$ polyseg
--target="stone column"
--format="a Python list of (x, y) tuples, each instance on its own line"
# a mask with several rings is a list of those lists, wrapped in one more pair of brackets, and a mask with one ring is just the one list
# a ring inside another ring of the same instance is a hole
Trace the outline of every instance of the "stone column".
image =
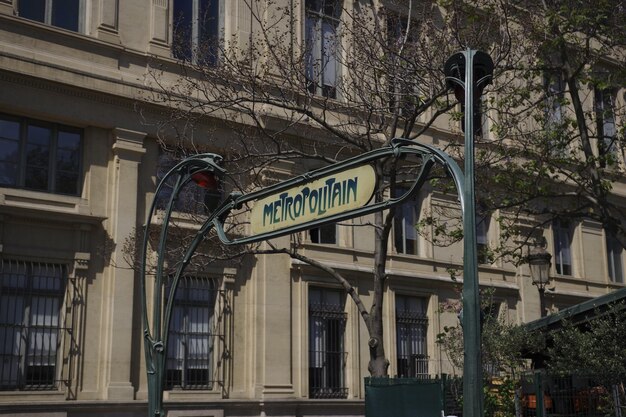
[(294, 397), (295, 393), (293, 385), (292, 362), (291, 283), (291, 259), (284, 255), (268, 255), (258, 258), (255, 287), (257, 301), (255, 314), (256, 318), (257, 340), (256, 346), (257, 364), (255, 387), (255, 397), (264, 399)]
[(108, 336), (105, 340), (107, 346), (105, 350), (106, 393), (109, 400), (120, 400), (133, 399), (135, 389), (130, 381), (131, 369), (131, 355), (134, 317), (133, 313), (135, 274), (125, 263), (122, 250), (125, 239), (133, 233), (137, 224), (138, 174), (138, 167), (145, 150), (143, 143), (145, 133), (115, 128), (113, 132), (114, 137), (113, 150), (113, 162), (110, 167), (108, 189), (108, 212), (107, 231), (114, 243), (105, 294), (104, 306), (105, 318), (108, 322)]

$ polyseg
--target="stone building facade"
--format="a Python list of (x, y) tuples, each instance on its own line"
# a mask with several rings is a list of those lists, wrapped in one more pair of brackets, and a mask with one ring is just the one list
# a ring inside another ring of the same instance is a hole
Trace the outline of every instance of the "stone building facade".
[[(0, 415), (31, 416), (138, 416), (146, 413), (147, 388), (143, 355), (138, 276), (125, 264), (124, 241), (143, 225), (154, 192), (159, 156), (156, 127), (146, 124), (135, 108), (142, 95), (147, 68), (156, 62), (176, 63), (171, 51), (173, 14), (199, 8), (202, 0), (88, 0), (56, 1), (0, 0)], [(165, 397), (170, 416), (274, 416), (363, 415), (363, 379), (367, 374), (367, 335), (356, 309), (334, 282), (307, 265), (283, 255), (258, 256), (252, 266), (211, 268), (182, 283), (187, 294), (175, 312)], [(457, 322), (456, 314), (441, 312), (440, 305), (459, 298), (447, 268), (461, 265), (460, 246), (435, 247), (415, 233), (413, 226), (425, 206), (451, 204), (443, 198), (429, 196), (403, 211), (388, 264), (389, 282), (385, 298), (386, 343), (391, 375), (412, 376), (453, 372), (448, 359), (435, 343), (436, 335)], [(585, 222), (574, 225), (557, 225), (545, 234), (556, 261), (553, 267), (555, 290), (547, 295), (548, 308), (563, 308), (624, 286), (623, 254), (609, 245), (600, 225)], [(370, 229), (337, 227), (328, 233), (306, 234), (304, 246), (307, 254), (343, 272), (367, 303), (371, 301), (372, 233)], [(497, 309), (518, 324), (539, 317), (539, 301), (526, 267), (498, 262), (480, 265), (480, 285), (496, 288)], [(244, 0), (218, 2), (209, 10), (217, 16), (215, 30), (230, 36), (245, 30), (251, 19)], [(487, 222), (478, 239), (482, 245), (497, 240), (497, 222)]]

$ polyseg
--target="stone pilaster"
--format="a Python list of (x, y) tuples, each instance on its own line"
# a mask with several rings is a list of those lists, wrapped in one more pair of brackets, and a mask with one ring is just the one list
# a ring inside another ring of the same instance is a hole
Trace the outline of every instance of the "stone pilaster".
[(270, 255), (260, 258), (257, 267), (256, 285), (257, 309), (256, 313), (257, 345), (257, 366), (255, 386), (256, 396), (267, 399), (274, 398), (286, 398), (295, 396), (293, 383), (292, 366), (292, 351), (291, 296), (290, 257), (281, 255)]
[(133, 399), (135, 390), (130, 380), (133, 319), (135, 273), (125, 265), (123, 250), (124, 240), (133, 234), (137, 226), (138, 176), (138, 167), (145, 150), (143, 145), (144, 133), (120, 129), (114, 129), (113, 162), (109, 176), (107, 231), (114, 243), (108, 277), (109, 281), (106, 292), (105, 309), (106, 318), (109, 322), (106, 355), (106, 397), (111, 400)]

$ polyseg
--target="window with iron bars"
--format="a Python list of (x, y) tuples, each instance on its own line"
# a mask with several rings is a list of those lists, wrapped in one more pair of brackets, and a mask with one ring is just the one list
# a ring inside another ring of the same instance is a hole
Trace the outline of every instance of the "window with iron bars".
[(318, 288), (309, 288), (309, 397), (318, 399), (325, 398), (347, 398), (347, 388), (345, 384), (344, 372), (347, 353), (344, 350), (344, 337), (346, 318), (344, 310), (343, 293), (337, 290)]
[[(76, 351), (75, 346), (70, 346), (73, 340), (71, 331), (74, 301), (69, 299), (67, 267), (61, 264), (8, 260), (1, 260), (0, 266), (0, 390), (50, 390), (57, 389), (61, 381), (69, 384), (69, 380), (63, 379), (63, 368), (65, 363), (69, 368), (73, 362), (69, 356)], [(66, 375), (72, 375), (70, 370)]]
[(224, 294), (218, 290), (216, 280), (208, 277), (184, 276), (180, 280), (176, 291), (169, 329), (167, 357), (166, 389), (211, 390), (217, 385), (222, 386), (224, 380), (217, 365), (219, 359), (217, 355), (224, 352), (224, 322), (222, 313), (225, 309)]
[(424, 378), (429, 376), (428, 369), (427, 338), (428, 319), (426, 312), (427, 298), (397, 295), (396, 300), (397, 374), (399, 378)]

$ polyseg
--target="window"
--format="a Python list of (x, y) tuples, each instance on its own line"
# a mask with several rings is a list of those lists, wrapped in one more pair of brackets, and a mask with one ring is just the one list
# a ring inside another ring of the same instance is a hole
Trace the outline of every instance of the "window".
[(388, 87), (390, 112), (406, 117), (415, 115), (416, 107), (420, 104), (417, 71), (412, 63), (415, 57), (411, 55), (416, 50), (413, 46), (415, 42), (414, 35), (419, 24), (416, 20), (410, 20), (405, 16), (390, 14), (387, 19), (387, 36), (389, 60)]
[(407, 377), (413, 378), (428, 377), (428, 372), (427, 338), (428, 318), (426, 314), (427, 300), (425, 298), (396, 295), (396, 319), (397, 371), (398, 377), (404, 378)]
[(475, 222), (476, 226), (477, 255), (478, 263), (483, 264), (490, 264), (491, 260), (489, 242), (489, 229), (491, 221), (491, 215), (488, 213), (483, 214), (477, 213)]
[(607, 153), (615, 154), (617, 152), (616, 133), (616, 128), (614, 111), (615, 107), (615, 95), (613, 90), (609, 89), (595, 89), (595, 105), (597, 128), (600, 150), (600, 154), (603, 155)]
[[(418, 254), (418, 241), (417, 224), (419, 220), (420, 206), (419, 200), (416, 196), (411, 199), (400, 206), (396, 207), (394, 219), (394, 241), (395, 249), (397, 253), (416, 255)], [(400, 197), (409, 190), (400, 188), (395, 190), (396, 197)]]
[(220, 9), (220, 0), (174, 0), (173, 15), (173, 54), (175, 58), (201, 64), (216, 65), (219, 55), (219, 44), (221, 28)]
[(607, 253), (608, 274), (611, 282), (622, 283), (624, 282), (623, 276), (622, 257), (622, 253), (623, 247), (612, 231), (605, 230)]
[(548, 151), (554, 156), (565, 156), (565, 152), (567, 147), (567, 139), (562, 131), (564, 120), (563, 108), (564, 98), (565, 84), (560, 73), (547, 73), (544, 77), (544, 87), (546, 96), (545, 103), (545, 132), (547, 136), (546, 144), (549, 148)]
[(65, 126), (26, 119), (15, 118), (8, 116), (0, 115), (0, 186), (16, 187), (62, 194), (75, 195), (80, 195), (82, 130)]
[(318, 288), (309, 288), (309, 398), (347, 398), (347, 390), (345, 386), (344, 373), (346, 354), (344, 350), (344, 334), (346, 319), (344, 308), (343, 293), (337, 290)]
[(562, 123), (563, 119), (562, 104), (563, 106), (564, 92), (565, 87), (561, 74), (551, 73), (545, 75), (544, 82), (546, 93), (546, 118), (547, 126), (552, 127), (557, 127)]
[(555, 250), (555, 266), (557, 274), (566, 275), (572, 275), (572, 269), (571, 246), (573, 233), (571, 225), (569, 223), (557, 219), (553, 223), (553, 234)]
[(310, 229), (309, 232), (309, 236), (312, 243), (321, 244), (337, 244), (337, 229), (336, 224), (328, 224), (319, 227)]
[(81, 17), (83, 13), (83, 0), (20, 0), (18, 3), (18, 10), (19, 16), (51, 25), (73, 31), (83, 31)]
[(65, 265), (4, 260), (0, 264), (0, 390), (40, 390), (55, 389), (60, 381), (60, 366), (61, 362), (63, 331), (68, 330), (63, 327), (64, 321), (61, 313), (67, 281), (67, 274)]
[(305, 20), (305, 73), (308, 91), (313, 94), (317, 94), (331, 98), (337, 98), (337, 85), (340, 68), (339, 61), (340, 40), (338, 35), (339, 19), (341, 12), (341, 1), (335, 0), (305, 0), (306, 13)]
[(176, 388), (183, 389), (212, 389), (215, 382), (218, 382), (214, 370), (214, 355), (217, 338), (223, 336), (217, 329), (214, 316), (217, 294), (215, 280), (208, 278), (187, 276), (183, 276), (180, 281), (176, 292), (169, 329), (168, 342), (166, 379), (165, 384), (168, 389)]
[[(221, 199), (221, 191), (209, 190), (199, 186), (191, 180), (180, 189), (178, 197), (174, 204), (174, 210), (181, 213), (194, 214), (205, 214), (216, 208)], [(176, 158), (172, 153), (160, 153), (157, 169), (157, 182), (160, 182), (165, 175), (182, 159)], [(176, 180), (176, 175), (173, 175), (164, 185), (159, 193), (157, 203), (157, 208), (161, 209), (165, 209), (171, 197)]]

